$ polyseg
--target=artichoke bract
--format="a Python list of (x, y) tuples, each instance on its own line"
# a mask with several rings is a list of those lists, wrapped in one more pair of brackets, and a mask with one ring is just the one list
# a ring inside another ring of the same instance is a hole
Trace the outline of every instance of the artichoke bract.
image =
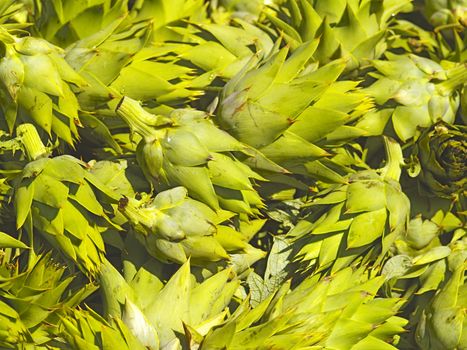
[(417, 177), (422, 185), (423, 190), (433, 195), (448, 198), (459, 195), (464, 196), (467, 189), (467, 128), (463, 125), (451, 125), (444, 123), (439, 123), (431, 128), (424, 131), (415, 145), (413, 151), (413, 156), (418, 158), (419, 164), (416, 168), (408, 173), (413, 177)]
[(397, 311), (401, 306), (401, 300), (396, 298), (381, 299), (373, 297), (384, 281), (381, 277), (369, 277), (366, 268), (354, 269), (348, 267), (319, 281), (311, 276), (294, 288), (288, 283), (284, 283), (279, 290), (267, 297), (255, 307), (248, 306), (248, 297), (225, 322), (217, 328), (211, 329), (201, 342), (200, 349), (230, 349), (234, 350), (273, 349), (307, 349), (311, 348), (348, 349), (394, 349), (407, 321), (397, 316)]
[[(106, 0), (103, 4), (82, 3), (74, 5), (83, 11), (80, 15), (74, 18), (65, 14), (60, 19), (62, 27), (52, 39), (62, 41), (77, 35), (79, 39), (66, 46), (66, 61), (84, 77), (89, 85), (78, 97), (81, 106), (90, 111), (103, 108), (108, 102), (123, 95), (143, 101), (150, 101), (164, 108), (185, 103), (202, 95), (200, 88), (211, 83), (215, 76), (209, 73), (202, 77), (195, 74), (195, 69), (179, 63), (182, 58), (172, 54), (190, 45), (184, 43), (164, 44), (164, 40), (179, 40), (186, 28), (180, 20), (182, 26), (175, 26), (173, 30), (166, 27), (167, 23), (191, 16), (197, 13), (202, 5), (202, 0), (196, 0), (186, 4), (182, 1), (178, 2), (179, 7), (172, 1), (165, 0), (160, 2), (138, 2), (131, 7), (128, 0), (118, 0), (109, 5)], [(52, 12), (44, 11), (41, 20), (54, 22), (51, 27), (57, 27), (57, 20)], [(60, 3), (63, 2), (63, 12), (70, 12), (70, 5), (62, 0), (44, 7), (61, 7)], [(91, 29), (95, 32), (91, 35), (85, 35)], [(63, 32), (68, 33), (65, 37), (58, 35)], [(158, 20), (154, 21), (152, 16), (157, 16)], [(87, 25), (91, 19), (93, 26)], [(102, 27), (100, 31), (95, 31), (97, 27)], [(47, 30), (43, 35), (48, 36)], [(109, 109), (105, 113), (112, 113)], [(130, 12), (127, 8), (132, 7)]]
[(413, 350), (467, 350), (466, 218), (467, 44), (465, 33), (467, 0), (0, 0), (0, 349), (155, 350)]
[(153, 339), (144, 339), (141, 341), (132, 333), (132, 329), (126, 326), (121, 318), (113, 318), (107, 321), (100, 315), (91, 309), (70, 308), (60, 316), (60, 320), (58, 324), (56, 335), (55, 346), (68, 347), (76, 349), (89, 349), (96, 350), (100, 349), (143, 350), (153, 350), (160, 349), (154, 345)]
[[(407, 321), (395, 315), (401, 306), (401, 300), (396, 298), (381, 299), (373, 297), (384, 281), (384, 277), (369, 277), (365, 268), (354, 270), (347, 268), (326, 279), (319, 281), (309, 278), (292, 290), (290, 283), (286, 283), (255, 307), (250, 304), (251, 298), (247, 297), (229, 313), (228, 306), (240, 284), (238, 279), (228, 268), (206, 279), (200, 284), (192, 282), (189, 262), (185, 263), (163, 287), (160, 281), (143, 268), (139, 269), (132, 278), (124, 278), (108, 261), (101, 270), (100, 278), (103, 290), (106, 317), (117, 318), (121, 317), (127, 326), (141, 342), (156, 338), (162, 349), (182, 349), (177, 335), (200, 349), (261, 349), (274, 348), (289, 349), (296, 345), (330, 347), (337, 349), (366, 349), (370, 348), (395, 349), (390, 344), (395, 344)], [(306, 333), (314, 336), (304, 337)], [(148, 294), (149, 286), (152, 293)]]
[[(52, 258), (53, 252), (38, 256), (25, 250), (18, 256), (14, 256), (11, 249), (2, 249), (0, 259), (0, 278), (2, 285), (0, 292), (0, 347), (5, 348), (11, 348), (11, 344), (36, 344), (49, 341), (53, 336), (47, 333), (51, 324), (55, 322), (64, 309), (74, 308), (98, 288), (91, 283), (85, 283), (67, 270), (66, 266), (59, 263)], [(81, 284), (73, 283), (73, 279)], [(22, 258), (27, 256), (28, 260)]]

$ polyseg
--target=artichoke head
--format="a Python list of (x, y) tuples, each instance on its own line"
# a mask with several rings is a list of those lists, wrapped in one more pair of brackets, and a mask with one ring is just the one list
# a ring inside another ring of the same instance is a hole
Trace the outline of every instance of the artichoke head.
[(466, 190), (467, 162), (467, 146), (466, 127), (461, 125), (451, 125), (444, 123), (439, 123), (424, 131), (418, 140), (413, 151), (413, 155), (419, 162), (419, 167), (415, 166), (409, 173), (412, 177), (417, 177), (422, 185), (424, 190), (433, 195), (448, 198), (458, 195), (464, 195)]

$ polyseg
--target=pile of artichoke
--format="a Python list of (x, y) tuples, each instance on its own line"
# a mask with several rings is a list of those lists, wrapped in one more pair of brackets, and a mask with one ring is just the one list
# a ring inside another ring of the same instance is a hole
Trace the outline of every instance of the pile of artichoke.
[(467, 350), (467, 236), (466, 232), (467, 186), (467, 1), (461, 0), (51, 0), (1, 0), (0, 5), (0, 349), (298, 350), (303, 349), (364, 350)]

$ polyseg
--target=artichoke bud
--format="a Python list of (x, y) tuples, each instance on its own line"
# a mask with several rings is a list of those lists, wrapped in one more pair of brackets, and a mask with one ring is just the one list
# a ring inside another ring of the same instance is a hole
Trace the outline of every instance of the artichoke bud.
[(413, 153), (420, 159), (421, 169), (419, 179), (429, 191), (438, 196), (450, 198), (455, 192), (465, 192), (467, 172), (467, 146), (466, 127), (459, 125), (451, 125), (444, 123), (439, 123), (423, 132), (418, 141)]
[(43, 54), (47, 55), (53, 51), (58, 51), (59, 49), (45, 40), (40, 38), (30, 36), (26, 37), (17, 39), (15, 45), (15, 49), (22, 54), (27, 55), (34, 55)]
[(161, 143), (164, 150), (164, 154), (171, 163), (175, 165), (188, 166), (196, 166), (206, 164), (211, 157), (207, 149), (192, 132), (174, 128), (168, 130), (164, 138), (162, 138)]
[(138, 233), (148, 236), (154, 235), (161, 238), (173, 241), (178, 241), (185, 238), (185, 234), (178, 222), (176, 218), (175, 219), (155, 207), (149, 197), (139, 201), (135, 199), (125, 197), (119, 200), (119, 209)]
[(12, 99), (16, 101), (18, 91), (21, 87), (23, 83), (24, 79), (24, 66), (22, 62), (11, 47), (7, 45), (6, 55), (0, 59), (0, 80), (4, 85)]
[(147, 172), (154, 178), (158, 178), (162, 168), (164, 156), (163, 151), (161, 144), (158, 140), (154, 140), (150, 142), (145, 142), (144, 140), (140, 142), (142, 146), (138, 145), (140, 149), (140, 162), (144, 164)]
[(448, 122), (454, 121), (457, 108), (454, 111), (452, 108), (451, 101), (449, 96), (442, 96), (437, 94), (433, 94), (430, 99), (428, 106), (429, 111), (432, 122), (437, 122), (441, 120)]

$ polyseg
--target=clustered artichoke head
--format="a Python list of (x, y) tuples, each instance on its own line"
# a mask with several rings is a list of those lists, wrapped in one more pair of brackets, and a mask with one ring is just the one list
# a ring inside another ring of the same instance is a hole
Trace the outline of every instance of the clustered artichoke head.
[(419, 166), (414, 167), (409, 173), (413, 177), (418, 177), (424, 190), (430, 193), (441, 197), (450, 198), (454, 196), (461, 195), (465, 196), (467, 189), (466, 183), (467, 169), (467, 144), (466, 127), (462, 125), (452, 125), (441, 122), (423, 132), (414, 148), (414, 156), (419, 160)]

